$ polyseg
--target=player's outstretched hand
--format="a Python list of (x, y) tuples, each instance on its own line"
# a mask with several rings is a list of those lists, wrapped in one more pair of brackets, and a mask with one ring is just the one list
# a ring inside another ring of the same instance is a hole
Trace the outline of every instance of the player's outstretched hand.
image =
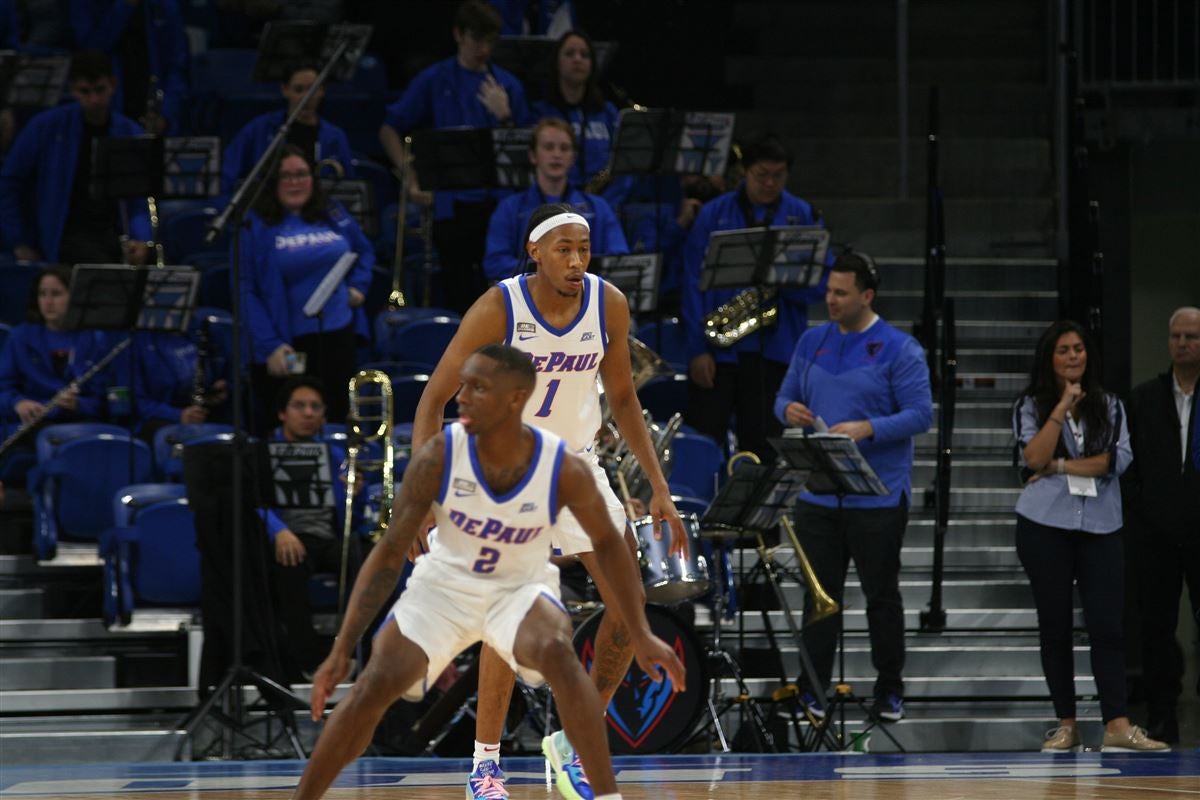
[(311, 697), (311, 717), (315, 723), (322, 719), (327, 701), (332, 695), (338, 686), (348, 675), (351, 669), (351, 658), (341, 653), (335, 648), (321, 665), (313, 678)]
[(642, 670), (656, 683), (661, 682), (662, 678), (659, 668), (663, 670), (671, 680), (673, 691), (684, 691), (686, 687), (686, 674), (684, 666), (671, 648), (658, 637), (652, 634), (635, 646), (635, 658)]
[[(671, 532), (671, 539), (668, 553), (669, 557), (680, 556), (685, 558), (689, 556), (689, 544), (687, 535), (680, 516), (669, 493), (660, 494), (656, 493), (651, 497), (650, 510), (651, 516), (657, 521), (666, 521)], [(661, 525), (656, 525), (654, 529), (656, 538), (661, 538)]]

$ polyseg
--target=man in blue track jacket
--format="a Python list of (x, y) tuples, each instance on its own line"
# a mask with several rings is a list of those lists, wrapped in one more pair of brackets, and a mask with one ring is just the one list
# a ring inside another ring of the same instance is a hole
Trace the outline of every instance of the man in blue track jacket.
[[(903, 718), (904, 610), (899, 588), (900, 554), (910, 503), (914, 437), (928, 430), (932, 421), (931, 386), (923, 350), (913, 338), (891, 326), (870, 308), (880, 279), (873, 261), (866, 254), (848, 253), (838, 258), (829, 274), (826, 303), (831, 321), (807, 331), (800, 339), (775, 402), (775, 416), (788, 427), (821, 428), (849, 436), (889, 491), (885, 496), (846, 496), (839, 505), (838, 497), (801, 493), (796, 512), (796, 530), (820, 583), (840, 605), (850, 557), (854, 559), (866, 599), (873, 664), (878, 674), (872, 713), (884, 722)], [(804, 639), (822, 686), (806, 687), (804, 699), (814, 713), (823, 714), (822, 699), (831, 676), (839, 626), (829, 619), (809, 625), (813, 599), (806, 592)]]
[[(125, 260), (133, 264), (145, 264), (151, 232), (145, 199), (125, 201), (94, 201), (90, 194), (92, 142), (98, 138), (137, 136), (144, 132), (138, 124), (110, 108), (116, 82), (108, 56), (96, 51), (82, 51), (73, 55), (67, 78), (75, 102), (53, 108), (34, 117), (18, 135), (0, 170), (0, 229), (5, 247), (19, 260), (73, 263), (111, 263)], [(122, 215), (117, 202), (125, 203), (126, 213)]]

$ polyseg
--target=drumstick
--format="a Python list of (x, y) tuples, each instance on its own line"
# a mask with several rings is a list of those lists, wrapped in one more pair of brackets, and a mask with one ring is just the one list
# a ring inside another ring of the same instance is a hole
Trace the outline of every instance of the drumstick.
[(635, 511), (625, 478), (622, 472), (618, 469), (616, 472), (617, 481), (621, 492), (628, 519), (631, 521), (636, 517)]

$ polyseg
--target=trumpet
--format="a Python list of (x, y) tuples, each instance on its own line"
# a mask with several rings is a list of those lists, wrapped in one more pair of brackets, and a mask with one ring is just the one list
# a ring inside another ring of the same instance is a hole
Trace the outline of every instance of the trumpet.
[[(820, 582), (803, 547), (796, 534), (790, 519), (786, 515), (781, 517), (779, 523), (788, 537), (796, 554), (802, 574), (813, 602), (813, 611), (806, 620), (806, 624), (811, 624), (837, 613), (840, 609), (839, 604), (829, 595)], [(727, 475), (732, 476), (737, 463), (742, 460), (748, 460), (756, 464), (762, 463), (757, 455), (750, 451), (740, 451), (731, 456), (726, 467)], [(767, 549), (760, 533), (758, 551), (765, 564), (773, 560), (773, 549)], [(792, 619), (791, 612), (783, 593), (779, 592), (779, 600), (788, 620)]]
[[(348, 577), (349, 550), (352, 532), (352, 515), (359, 470), (380, 471), (382, 483), (379, 517), (368, 536), (377, 542), (388, 529), (394, 497), (393, 397), (391, 381), (387, 374), (379, 370), (362, 370), (351, 378), (348, 385), (349, 401), (346, 491), (338, 608), (339, 619), (344, 611)], [(364, 447), (377, 441), (382, 443), (383, 453), (380, 459), (361, 458)]]

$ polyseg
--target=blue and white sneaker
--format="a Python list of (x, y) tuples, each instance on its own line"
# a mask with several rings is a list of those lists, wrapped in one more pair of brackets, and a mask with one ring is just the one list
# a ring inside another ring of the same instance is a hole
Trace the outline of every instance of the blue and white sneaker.
[(889, 693), (884, 696), (877, 696), (870, 710), (873, 716), (884, 722), (894, 722), (902, 720), (905, 716), (903, 698), (895, 693)]
[(503, 772), (495, 761), (487, 760), (481, 762), (468, 779), (466, 790), (466, 800), (507, 800), (509, 794), (504, 785), (505, 777)]
[(815, 720), (824, 720), (826, 713), (822, 701), (816, 698), (812, 693), (805, 691), (801, 696), (800, 700)]
[(542, 751), (556, 774), (556, 786), (566, 800), (594, 800), (595, 795), (585, 775), (578, 755), (570, 744), (563, 731), (558, 731), (544, 738), (542, 744)]

